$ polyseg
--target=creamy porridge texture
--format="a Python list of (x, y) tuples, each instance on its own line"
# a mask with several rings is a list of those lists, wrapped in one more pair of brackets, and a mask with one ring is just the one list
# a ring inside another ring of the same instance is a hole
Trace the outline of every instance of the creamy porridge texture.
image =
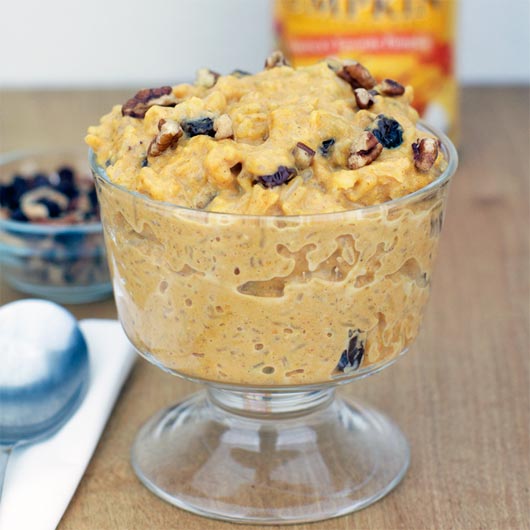
[(388, 202), (421, 189), (438, 177), (447, 165), (437, 139), (417, 126), (417, 114), (410, 106), (413, 91), (388, 78), (378, 83), (361, 64), (332, 61), (293, 70), (278, 52), (269, 57), (264, 71), (254, 75), (238, 71), (226, 76), (202, 69), (195, 84), (145, 90), (101, 119), (101, 125), (89, 129), (87, 141), (94, 151), (99, 174), (98, 189), (119, 314), (127, 333), (137, 348), (171, 370), (196, 378), (235, 384), (264, 385), (312, 384), (340, 378), (396, 357), (416, 336), (429, 289), (447, 185), (419, 197)]

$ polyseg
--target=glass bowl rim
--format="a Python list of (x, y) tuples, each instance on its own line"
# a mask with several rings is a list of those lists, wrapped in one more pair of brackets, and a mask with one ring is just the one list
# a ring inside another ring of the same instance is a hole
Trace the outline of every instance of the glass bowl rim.
[[(0, 230), (8, 230), (19, 234), (34, 235), (50, 235), (80, 233), (90, 234), (95, 233), (102, 232), (102, 225), (101, 221), (66, 225), (62, 225), (47, 223), (37, 223), (0, 218)], [(82, 155), (85, 150), (80, 147), (74, 147), (70, 148), (34, 149), (27, 150), (23, 149), (0, 153), (0, 167), (4, 166), (8, 164), (39, 156), (69, 154), (77, 154)]]
[(289, 215), (274, 215), (244, 214), (229, 212), (220, 212), (196, 209), (152, 198), (146, 195), (111, 181), (103, 167), (98, 164), (95, 153), (90, 147), (88, 151), (89, 163), (95, 176), (101, 179), (112, 187), (131, 196), (155, 207), (210, 218), (226, 218), (254, 220), (258, 219), (273, 222), (284, 219), (295, 220), (312, 219), (310, 220), (330, 219), (352, 215), (359, 216), (378, 211), (385, 211), (412, 202), (418, 201), (427, 196), (432, 192), (442, 187), (454, 174), (458, 165), (458, 156), (455, 146), (444, 133), (420, 120), (418, 121), (419, 129), (430, 133), (440, 140), (443, 152), (448, 162), (447, 168), (435, 179), (427, 185), (414, 192), (392, 200), (377, 204), (346, 210), (331, 212)]

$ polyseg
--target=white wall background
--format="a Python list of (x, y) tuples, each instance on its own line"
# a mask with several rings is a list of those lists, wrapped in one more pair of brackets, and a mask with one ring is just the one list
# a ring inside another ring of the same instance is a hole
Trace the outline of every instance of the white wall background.
[[(127, 86), (142, 86), (176, 82), (192, 78), (197, 66), (209, 66), (221, 72), (229, 72), (234, 66), (253, 71), (260, 69), (272, 44), (270, 20), (270, 0), (90, 0), (0, 0), (0, 87)], [(460, 0), (459, 37), (457, 64), (460, 79), (464, 83), (530, 83), (530, 0)]]

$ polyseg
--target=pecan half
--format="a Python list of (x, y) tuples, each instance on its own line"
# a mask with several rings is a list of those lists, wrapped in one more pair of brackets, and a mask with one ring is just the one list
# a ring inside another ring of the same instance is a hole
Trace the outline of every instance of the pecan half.
[(265, 62), (265, 69), (271, 69), (275, 67), (282, 66), (290, 66), (290, 64), (284, 56), (283, 52), (276, 50), (272, 54), (268, 56)]
[(147, 152), (148, 156), (155, 157), (161, 155), (164, 151), (177, 144), (179, 138), (183, 135), (183, 131), (179, 123), (175, 121), (161, 119), (158, 124), (159, 131), (157, 135), (150, 144)]
[(380, 86), (380, 90), (383, 95), (388, 96), (398, 96), (402, 95), (405, 91), (404, 86), (394, 80), (386, 78), (381, 82)]
[(439, 148), (438, 140), (432, 138), (426, 137), (418, 140), (412, 144), (412, 149), (415, 167), (418, 171), (425, 172), (429, 171), (434, 164), (438, 156)]
[(233, 137), (233, 130), (232, 121), (229, 115), (223, 114), (218, 117), (214, 120), (213, 127), (215, 131), (215, 139), (224, 139)]
[(359, 109), (366, 109), (371, 107), (374, 103), (374, 96), (367, 90), (363, 88), (358, 88), (354, 90), (356, 102)]
[(206, 68), (202, 69), (198, 69), (195, 81), (195, 85), (200, 86), (207, 88), (210, 88), (214, 86), (219, 78), (220, 74), (211, 70)]
[(305, 144), (301, 142), (298, 142), (295, 147), (293, 151), (294, 158), (296, 167), (299, 169), (304, 169), (308, 168), (311, 164), (315, 155), (315, 151)]
[(128, 100), (122, 107), (122, 115), (137, 118), (144, 118), (147, 111), (151, 106), (158, 105), (168, 107), (175, 106), (178, 101), (172, 93), (172, 88), (169, 86), (164, 86), (159, 88), (143, 89), (136, 93), (134, 97)]
[(376, 85), (376, 81), (369, 71), (360, 63), (353, 63), (345, 66), (336, 74), (351, 85), (352, 89), (359, 88), (371, 89)]
[(352, 144), (350, 150), (350, 154), (348, 160), (348, 169), (357, 169), (370, 164), (377, 158), (382, 151), (383, 147), (372, 133), (368, 131), (364, 131)]

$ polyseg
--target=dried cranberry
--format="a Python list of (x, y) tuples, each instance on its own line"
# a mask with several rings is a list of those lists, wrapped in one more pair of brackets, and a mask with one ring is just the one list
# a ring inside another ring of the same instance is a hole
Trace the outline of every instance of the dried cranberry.
[(98, 205), (97, 193), (95, 187), (88, 192), (88, 197), (90, 201), (91, 206), (93, 209), (97, 207)]
[(403, 141), (403, 130), (400, 124), (395, 120), (381, 114), (376, 119), (375, 126), (371, 131), (380, 143), (386, 148), (395, 148), (401, 145)]
[(210, 118), (206, 117), (193, 120), (186, 121), (181, 124), (184, 131), (189, 137), (193, 137), (199, 135), (207, 135), (213, 137), (215, 136), (214, 121)]
[(39, 173), (36, 173), (30, 183), (30, 186), (32, 189), (45, 186), (50, 186), (50, 181), (47, 175)]
[(59, 176), (61, 182), (64, 182), (73, 183), (74, 179), (74, 171), (70, 168), (66, 166), (62, 166), (64, 167), (59, 168), (57, 172)]
[(12, 220), (19, 221), (28, 221), (28, 219), (25, 214), (21, 211), (22, 210), (18, 208), (12, 212), (10, 216)]
[(267, 175), (259, 176), (256, 181), (260, 183), (267, 188), (272, 188), (284, 184), (288, 182), (295, 176), (296, 172), (295, 168), (289, 168), (285, 166), (279, 166), (277, 171), (275, 173)]
[(51, 200), (47, 198), (42, 198), (37, 201), (39, 204), (43, 204), (48, 210), (48, 214), (49, 218), (54, 218), (58, 217), (61, 213), (61, 209), (59, 205), (54, 201)]
[(69, 199), (73, 199), (79, 195), (79, 192), (74, 182), (63, 181), (53, 188), (55, 189), (63, 194), (69, 198)]
[(319, 151), (320, 152), (322, 156), (326, 157), (328, 156), (331, 149), (334, 145), (336, 141), (332, 138), (325, 140), (320, 144)]
[(0, 185), (0, 206), (3, 207), (7, 207), (9, 208), (11, 203), (13, 199), (13, 190), (11, 185)]
[(237, 69), (233, 71), (228, 75), (230, 75), (238, 78), (245, 77), (251, 75), (249, 72), (243, 70)]
[(348, 347), (342, 353), (337, 368), (338, 371), (345, 372), (356, 370), (359, 368), (363, 358), (365, 350), (364, 343), (359, 337), (359, 330), (354, 331), (350, 329), (349, 334), (349, 340)]

